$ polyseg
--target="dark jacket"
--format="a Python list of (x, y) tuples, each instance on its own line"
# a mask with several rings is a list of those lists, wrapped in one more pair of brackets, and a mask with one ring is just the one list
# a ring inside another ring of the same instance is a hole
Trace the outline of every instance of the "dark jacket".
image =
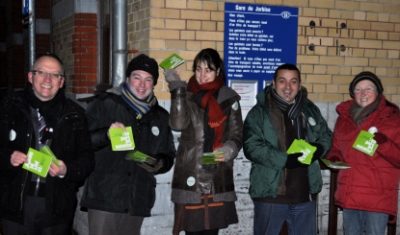
[[(67, 175), (63, 178), (47, 176), (45, 185), (45, 192), (46, 206), (50, 213), (68, 220), (72, 220), (75, 210), (77, 201), (76, 194), (78, 187), (82, 186), (86, 178), (90, 173), (93, 167), (93, 156), (87, 124), (83, 109), (77, 104), (70, 100), (65, 98), (63, 94), (58, 94), (62, 97), (54, 111), (58, 113), (52, 140), (50, 147), (58, 159), (64, 161), (67, 167)], [(35, 148), (36, 144), (36, 139), (29, 103), (23, 91), (19, 93), (8, 95), (1, 103), (0, 126), (0, 176), (1, 207), (2, 217), (11, 220), (18, 222), (22, 222), (22, 214), (23, 204), (31, 178), (31, 173), (23, 169), (22, 166), (14, 167), (10, 164), (10, 157), (12, 152), (16, 150), (27, 153), (29, 147)]]
[(88, 179), (84, 192), (81, 205), (90, 209), (100, 210), (119, 213), (129, 213), (130, 215), (148, 217), (155, 201), (155, 194), (156, 180), (153, 174), (148, 172), (137, 164), (135, 161), (125, 159), (126, 151), (112, 152), (110, 142), (107, 136), (107, 132), (112, 123), (119, 122), (132, 127), (136, 149), (146, 154), (158, 159), (162, 159), (163, 165), (157, 174), (167, 172), (172, 167), (175, 154), (175, 150), (172, 133), (168, 123), (169, 116), (168, 112), (157, 104), (139, 119), (136, 118), (137, 114), (125, 102), (119, 94), (105, 93), (96, 98), (88, 107), (87, 112), (93, 145), (96, 149), (95, 158), (95, 169)]
[(176, 89), (171, 92), (172, 96), (171, 105), (170, 124), (173, 129), (182, 132), (179, 141), (179, 145), (177, 153), (177, 161), (175, 166), (172, 187), (172, 201), (176, 203), (199, 203), (201, 194), (205, 191), (204, 187), (212, 187), (210, 194), (214, 194), (214, 201), (233, 201), (237, 199), (234, 191), (233, 170), (233, 162), (242, 146), (242, 131), (243, 123), (240, 106), (239, 102), (240, 98), (238, 94), (230, 88), (223, 86), (218, 93), (217, 100), (225, 114), (228, 117), (225, 123), (224, 131), (222, 141), (224, 147), (228, 147), (232, 152), (230, 159), (225, 159), (225, 161), (213, 166), (203, 166), (201, 163), (205, 139), (204, 127), (209, 124), (204, 121), (205, 111), (199, 105), (195, 103), (193, 93), (189, 92), (183, 87)]
[[(273, 118), (280, 120), (279, 122), (283, 122), (283, 117), (274, 117), (271, 96), (264, 91), (257, 95), (257, 104), (251, 109), (246, 118), (244, 125), (244, 154), (252, 163), (250, 178), (250, 197), (255, 198), (276, 197), (282, 181), (285, 175), (287, 156), (286, 152), (281, 150), (279, 146), (279, 138), (283, 139), (282, 134), (285, 130), (276, 129), (277, 127), (273, 125)], [(305, 119), (304, 127), (306, 135), (305, 138), (307, 142), (315, 142), (321, 145), (326, 153), (329, 149), (331, 144), (331, 132), (322, 116), (318, 107), (306, 98), (301, 114)], [(308, 173), (309, 191), (311, 195), (320, 192), (322, 188), (322, 178), (317, 160), (308, 167)], [(286, 150), (289, 147), (285, 146)]]
[[(396, 215), (398, 198), (398, 188), (400, 176), (400, 113), (399, 108), (382, 97), (376, 110), (370, 114), (358, 126), (349, 113), (354, 100), (346, 101), (338, 105), (336, 109), (339, 115), (335, 125), (332, 148), (327, 158), (343, 161), (349, 164), (351, 168), (339, 171), (335, 196), (336, 204), (343, 208), (385, 213), (387, 214)], [(387, 141), (379, 145), (374, 155), (371, 157), (353, 148), (352, 146), (357, 136), (361, 130), (367, 131), (372, 127), (376, 127), (379, 133), (383, 134), (387, 137)]]

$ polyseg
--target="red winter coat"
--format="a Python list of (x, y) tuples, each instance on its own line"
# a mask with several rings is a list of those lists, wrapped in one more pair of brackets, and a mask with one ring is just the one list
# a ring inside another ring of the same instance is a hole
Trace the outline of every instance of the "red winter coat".
[[(353, 100), (346, 101), (338, 105), (336, 109), (339, 115), (335, 126), (332, 147), (328, 155), (328, 159), (338, 159), (349, 164), (352, 168), (339, 171), (337, 183), (337, 189), (335, 194), (336, 204), (340, 207), (344, 208), (386, 213), (392, 215), (396, 215), (398, 196), (398, 188), (400, 176), (400, 112), (397, 106), (389, 102), (382, 96), (382, 98), (376, 111), (372, 112), (359, 126), (354, 122), (349, 111), (352, 104)], [(386, 135), (388, 140), (384, 143), (379, 145), (373, 157), (371, 157), (351, 147), (360, 130), (367, 130), (373, 126), (377, 127), (378, 131)]]

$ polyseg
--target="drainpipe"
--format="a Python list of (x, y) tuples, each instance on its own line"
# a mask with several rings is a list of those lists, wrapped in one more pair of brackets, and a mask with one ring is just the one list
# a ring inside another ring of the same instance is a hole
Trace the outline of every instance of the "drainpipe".
[(35, 43), (36, 26), (35, 5), (35, 0), (22, 0), (22, 6), (23, 24), (27, 26), (28, 30), (27, 31), (28, 40), (28, 44), (26, 48), (26, 57), (28, 62), (27, 66), (29, 71), (32, 67), (34, 62), (35, 56)]
[(127, 0), (113, 0), (112, 11), (113, 11), (112, 18), (112, 83), (113, 87), (119, 86), (123, 82), (125, 78), (125, 74), (127, 59)]
[(29, 35), (29, 68), (30, 70), (33, 66), (34, 61), (36, 56), (35, 49), (36, 39), (35, 41), (36, 27), (36, 23), (35, 4), (35, 0), (29, 0), (29, 25), (28, 29)]

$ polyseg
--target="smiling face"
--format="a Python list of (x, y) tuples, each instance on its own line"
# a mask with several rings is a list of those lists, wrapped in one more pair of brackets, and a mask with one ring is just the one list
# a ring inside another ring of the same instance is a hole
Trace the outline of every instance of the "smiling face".
[(54, 98), (58, 91), (62, 88), (64, 84), (64, 80), (63, 71), (61, 64), (55, 59), (51, 57), (47, 56), (43, 56), (36, 61), (31, 72), (28, 73), (28, 80), (32, 85), (33, 91), (35, 95), (39, 100), (44, 101), (48, 101)]
[(195, 72), (195, 76), (197, 81), (200, 85), (203, 84), (211, 82), (215, 80), (218, 74), (218, 71), (215, 71), (215, 69), (209, 68), (206, 62), (204, 61), (202, 61), (197, 64)]
[(275, 79), (274, 81), (273, 79), (273, 86), (275, 89), (278, 95), (288, 103), (292, 103), (293, 102), (301, 87), (299, 75), (297, 71), (295, 70), (282, 69), (278, 71), (277, 70), (277, 75)]
[(377, 98), (378, 94), (377, 89), (375, 85), (372, 81), (368, 80), (360, 80), (356, 85), (353, 91), (354, 95), (354, 98), (357, 104), (361, 107), (365, 107), (374, 102)]
[(132, 72), (128, 79), (128, 84), (131, 90), (136, 97), (142, 100), (143, 100), (148, 97), (151, 93), (154, 87), (154, 85), (153, 78), (151, 74), (145, 71), (141, 70), (134, 70), (136, 71), (132, 71)]

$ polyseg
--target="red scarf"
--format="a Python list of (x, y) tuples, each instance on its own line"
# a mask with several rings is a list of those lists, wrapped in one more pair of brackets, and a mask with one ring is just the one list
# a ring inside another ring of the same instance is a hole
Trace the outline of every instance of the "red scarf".
[[(224, 123), (227, 117), (223, 112), (220, 106), (214, 96), (214, 95), (224, 84), (222, 78), (218, 76), (214, 81), (200, 85), (194, 76), (192, 76), (189, 81), (188, 86), (188, 91), (192, 92), (196, 95), (201, 95), (200, 107), (207, 111), (208, 119), (208, 125), (214, 129), (215, 137), (213, 144), (213, 150), (221, 146), (222, 146), (222, 139), (224, 128)], [(204, 94), (198, 93), (202, 91)]]

